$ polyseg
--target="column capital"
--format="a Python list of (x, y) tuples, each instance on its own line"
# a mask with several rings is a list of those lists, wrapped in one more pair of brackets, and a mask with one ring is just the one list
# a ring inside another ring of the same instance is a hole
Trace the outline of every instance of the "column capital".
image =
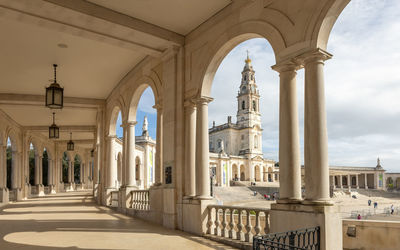
[(207, 104), (214, 100), (213, 98), (205, 96), (202, 96), (198, 97), (195, 99), (193, 100), (197, 103), (195, 104)]
[(157, 102), (155, 105), (151, 106), (158, 111), (156, 112), (161, 112), (163, 108), (162, 101)]
[(106, 140), (112, 140), (117, 138), (117, 136), (115, 135), (107, 135), (106, 138)]
[(196, 104), (197, 100), (193, 98), (189, 98), (188, 100), (187, 98), (184, 102), (184, 107), (187, 108), (196, 108)]
[(124, 128), (126, 127), (135, 126), (137, 123), (137, 121), (127, 121), (123, 122), (120, 126)]
[(287, 72), (291, 72), (296, 73), (297, 70), (301, 68), (301, 64), (296, 60), (295, 59), (291, 59), (271, 66), (272, 69), (280, 73)]
[(318, 63), (322, 63), (327, 60), (331, 59), (333, 55), (324, 50), (320, 49), (321, 48), (316, 48), (316, 49), (306, 52), (295, 58), (304, 66), (309, 63), (313, 63), (317, 62)]

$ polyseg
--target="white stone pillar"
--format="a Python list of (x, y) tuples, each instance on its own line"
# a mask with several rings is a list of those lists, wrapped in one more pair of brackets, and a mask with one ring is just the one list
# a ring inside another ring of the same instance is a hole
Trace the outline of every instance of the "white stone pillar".
[(40, 172), (39, 168), (40, 162), (39, 155), (35, 154), (35, 170), (34, 168), (35, 172), (35, 185), (39, 185), (40, 183)]
[(131, 187), (136, 187), (136, 182), (135, 161), (135, 125), (138, 123), (135, 121), (133, 122), (127, 122), (125, 127), (127, 131), (127, 146), (126, 167), (126, 171), (125, 169), (126, 177), (126, 186)]
[(48, 186), (52, 186), (53, 184), (53, 162), (49, 157), (48, 162)]
[(72, 183), (72, 179), (71, 164), (71, 160), (69, 160), (68, 163), (68, 183)]
[(209, 146), (208, 123), (208, 103), (212, 101), (212, 98), (206, 97), (202, 97), (197, 100), (197, 106), (196, 137), (196, 198), (201, 199), (211, 199), (210, 192), (210, 181), (209, 158)]
[(368, 189), (368, 180), (367, 173), (364, 174), (365, 182), (364, 180), (365, 185), (365, 189)]
[(127, 129), (126, 122), (124, 122), (121, 126), (123, 129), (123, 140), (122, 153), (122, 157), (121, 176), (121, 187), (125, 187), (126, 185), (126, 177), (127, 159), (127, 152), (128, 154), (127, 145)]
[(357, 174), (355, 175), (356, 181), (356, 189), (359, 189), (359, 179), (358, 181), (359, 175)]
[(315, 203), (330, 204), (329, 187), (328, 143), (327, 130), (324, 83), (324, 60), (329, 59), (331, 55), (319, 49), (307, 55), (304, 61), (305, 67), (305, 100), (304, 129), (305, 177), (306, 199), (306, 203)]
[[(279, 188), (280, 197), (277, 203), (295, 203), (301, 201), (301, 180), (300, 157), (298, 113), (297, 101), (296, 74), (297, 65), (289, 63), (284, 65), (275, 66), (272, 68), (280, 73), (279, 122), (279, 165), (280, 183), (282, 184)], [(274, 175), (270, 177), (274, 180)]]
[(18, 184), (18, 180), (19, 176), (18, 171), (18, 154), (16, 151), (12, 151), (12, 155), (11, 172), (11, 189), (16, 189), (19, 187)]
[(43, 157), (41, 154), (39, 157), (39, 184), (42, 185), (43, 185)]
[(2, 146), (4, 145), (0, 146), (0, 189), (5, 188), (6, 186), (6, 169), (7, 171), (6, 164), (6, 146)]
[(185, 127), (185, 166), (186, 164), (185, 173), (185, 197), (194, 197), (196, 194), (196, 108), (195, 103), (191, 101), (187, 101), (185, 104), (185, 116), (186, 120)]
[(351, 176), (349, 173), (347, 176), (347, 187), (350, 188), (352, 187)]
[(93, 176), (93, 183), (94, 185), (99, 183), (99, 169), (100, 157), (99, 146), (97, 143), (94, 153), (94, 159)]
[(157, 118), (156, 139), (156, 145), (155, 166), (155, 184), (160, 186), (163, 182), (163, 165), (163, 155), (162, 157), (163, 148), (162, 150), (163, 144), (162, 140), (163, 136), (163, 130), (162, 126), (163, 122), (163, 109), (161, 105), (162, 104), (157, 104), (154, 106), (157, 110)]
[(116, 136), (114, 135), (109, 135), (107, 138), (108, 148), (107, 146), (108, 154), (108, 161), (107, 168), (106, 183), (106, 187), (109, 188), (115, 188), (115, 183), (116, 177), (115, 175), (116, 171), (114, 171), (115, 165), (115, 157), (114, 142), (116, 138)]
[(84, 163), (81, 162), (80, 165), (80, 181), (79, 179), (81, 186), (83, 183), (83, 176), (84, 170), (83, 172), (84, 168)]

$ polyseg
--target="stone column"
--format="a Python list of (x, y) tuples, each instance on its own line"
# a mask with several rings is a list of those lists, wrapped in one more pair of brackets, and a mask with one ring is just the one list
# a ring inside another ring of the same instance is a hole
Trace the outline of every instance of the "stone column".
[(304, 130), (304, 151), (305, 155), (304, 159), (305, 171), (306, 203), (312, 203), (331, 204), (329, 193), (329, 176), (328, 153), (328, 144), (325, 102), (324, 79), (324, 60), (329, 59), (331, 55), (319, 49), (306, 55), (304, 60), (305, 72), (305, 99)]
[(4, 145), (0, 146), (0, 189), (5, 188), (6, 186), (6, 151), (6, 146), (2, 146)]
[(126, 177), (127, 159), (127, 152), (128, 154), (127, 145), (127, 129), (126, 122), (121, 125), (121, 126), (123, 129), (123, 142), (122, 153), (122, 157), (121, 176), (121, 187), (125, 187), (126, 185)]
[(43, 156), (40, 155), (39, 158), (39, 184), (42, 185), (43, 185)]
[(339, 183), (338, 183), (340, 188), (342, 189), (343, 187), (343, 176), (341, 175), (339, 175)]
[[(300, 156), (298, 115), (296, 77), (297, 65), (290, 63), (282, 65), (273, 66), (273, 69), (279, 72), (280, 79), (279, 116), (279, 165), (280, 183), (282, 183), (279, 188), (280, 197), (277, 203), (295, 203), (301, 201), (301, 179)], [(274, 175), (270, 177), (274, 180)]]
[(100, 154), (99, 150), (99, 146), (97, 143), (94, 153), (94, 159), (93, 176), (93, 185), (98, 184), (99, 182), (99, 160)]
[(48, 159), (48, 177), (47, 175), (48, 179), (48, 186), (52, 186), (53, 184), (53, 163), (52, 165), (53, 161), (50, 159)]
[(201, 199), (211, 199), (210, 192), (210, 181), (209, 158), (209, 146), (208, 123), (208, 103), (212, 101), (212, 98), (206, 97), (202, 97), (197, 99), (197, 103), (196, 138), (196, 198)]
[(116, 178), (114, 169), (115, 167), (115, 156), (114, 143), (116, 136), (114, 135), (109, 135), (107, 138), (108, 148), (107, 146), (108, 152), (108, 161), (107, 168), (106, 183), (106, 187), (109, 188), (115, 188), (115, 180)]
[(35, 170), (34, 168), (35, 172), (35, 185), (39, 185), (40, 183), (40, 172), (39, 168), (40, 162), (39, 155), (35, 154)]
[(162, 141), (163, 135), (163, 130), (162, 126), (163, 122), (163, 110), (161, 105), (157, 103), (154, 107), (157, 109), (157, 116), (156, 141), (156, 145), (155, 166), (155, 184), (160, 186), (163, 182), (163, 167), (162, 161), (163, 163), (162, 150), (163, 145)]
[(84, 163), (81, 163), (80, 166), (80, 181), (79, 179), (81, 186), (83, 183), (83, 179), (84, 175), (83, 177), (84, 169)]
[(125, 171), (126, 175), (125, 179), (126, 183), (126, 186), (131, 187), (136, 187), (136, 182), (135, 161), (135, 125), (138, 123), (135, 121), (133, 122), (127, 122), (125, 127), (127, 131), (127, 146), (126, 165), (126, 169)]
[(75, 171), (74, 166), (75, 164), (74, 163), (76, 162), (72, 161), (70, 162), (71, 166), (71, 169), (70, 167), (71, 171), (71, 183), (75, 183), (75, 178), (74, 177)]
[(18, 172), (18, 154), (16, 151), (12, 151), (12, 155), (11, 172), (11, 189), (16, 189), (19, 187), (18, 182), (19, 175)]
[(355, 175), (356, 179), (356, 189), (359, 189), (359, 179), (358, 181), (359, 175), (357, 174)]
[(365, 182), (364, 180), (365, 185), (365, 189), (368, 189), (368, 180), (367, 173), (364, 174)]
[(194, 197), (196, 194), (196, 107), (194, 101), (186, 101), (185, 104), (185, 139), (185, 166), (186, 164), (185, 173), (185, 197)]
[(350, 188), (352, 187), (351, 176), (349, 173), (347, 176), (347, 187)]

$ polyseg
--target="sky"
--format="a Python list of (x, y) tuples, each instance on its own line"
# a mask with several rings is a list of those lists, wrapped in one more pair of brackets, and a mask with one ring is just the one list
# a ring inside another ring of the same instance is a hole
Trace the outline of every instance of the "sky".
[[(339, 17), (330, 35), (327, 51), (334, 57), (325, 63), (325, 84), (328, 130), (329, 164), (337, 166), (362, 166), (375, 167), (377, 158), (380, 157), (382, 166), (388, 171), (400, 172), (400, 76), (397, 72), (400, 68), (400, 0), (352, 0)], [(278, 161), (279, 109), (279, 80), (278, 73), (270, 69), (275, 63), (272, 49), (266, 39), (251, 39), (240, 44), (227, 55), (221, 64), (215, 76), (211, 94), (214, 99), (209, 105), (209, 126), (214, 120), (218, 124), (225, 123), (229, 114), (236, 122), (236, 98), (247, 49), (249, 52), (256, 75), (256, 81), (261, 94), (260, 106), (262, 117), (263, 139), (263, 151), (265, 157)], [(136, 131), (136, 135), (140, 135), (144, 114), (149, 117), (149, 130), (151, 137), (155, 139), (156, 112), (153, 108), (154, 100), (151, 90), (147, 89), (140, 100)], [(303, 156), (304, 92), (304, 70), (299, 70), (297, 78), (301, 156)]]

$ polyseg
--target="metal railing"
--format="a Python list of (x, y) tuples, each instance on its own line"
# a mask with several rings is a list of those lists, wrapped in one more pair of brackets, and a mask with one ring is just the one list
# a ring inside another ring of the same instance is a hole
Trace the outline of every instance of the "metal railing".
[(150, 210), (150, 199), (149, 190), (135, 190), (131, 191), (131, 204), (132, 202), (131, 208), (135, 209), (136, 210)]
[[(210, 205), (207, 207), (208, 211), (208, 221), (205, 233), (219, 237), (251, 243), (254, 236), (256, 236), (269, 233), (270, 224), (269, 221), (269, 209), (265, 209), (233, 206), (215, 205)], [(245, 220), (247, 224), (243, 224)]]
[(282, 233), (269, 234), (261, 236), (255, 236), (253, 239), (253, 250), (316, 250), (320, 250), (320, 227), (316, 227), (314, 228), (310, 228), (291, 231), (286, 232)]

